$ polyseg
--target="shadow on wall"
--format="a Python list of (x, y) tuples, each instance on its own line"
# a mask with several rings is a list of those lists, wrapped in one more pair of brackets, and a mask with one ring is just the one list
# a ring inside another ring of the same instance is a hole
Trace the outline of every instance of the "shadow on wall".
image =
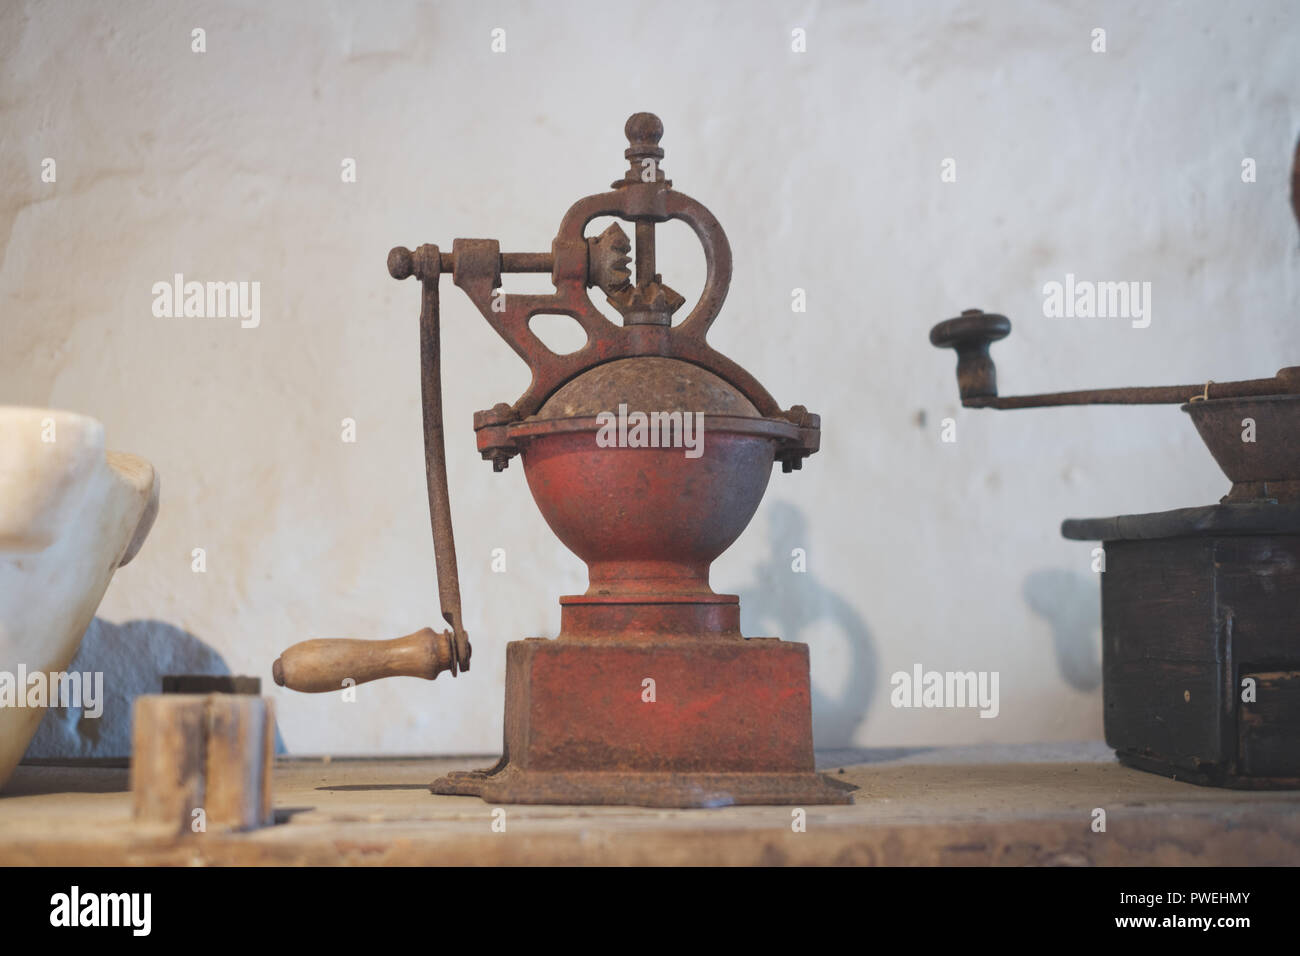
[(1059, 672), (1063, 680), (1074, 689), (1085, 692), (1096, 690), (1103, 683), (1100, 659), (1099, 576), (1057, 569), (1046, 569), (1031, 573), (1025, 580), (1022, 593), (1030, 609), (1048, 621), (1052, 629), (1053, 645)]
[[(44, 717), (23, 759), (124, 758), (131, 754), (131, 716), (134, 699), (139, 695), (161, 693), (163, 675), (177, 674), (229, 675), (230, 669), (219, 653), (190, 633), (158, 620), (137, 620), (117, 625), (96, 617), (89, 626), (69, 671), (102, 672), (104, 700), (99, 718), (86, 717), (80, 708), (52, 707)], [(275, 735), (275, 752), (285, 752), (277, 724)]]
[(742, 633), (750, 637), (775, 636), (784, 640), (808, 642), (813, 659), (817, 657), (817, 641), (810, 639), (811, 625), (828, 620), (848, 646), (847, 675), (842, 692), (833, 697), (818, 690), (815, 665), (812, 692), (813, 732), (818, 749), (851, 746), (855, 732), (868, 713), (877, 685), (877, 657), (869, 628), (853, 606), (838, 594), (823, 587), (811, 571), (799, 573), (792, 570), (792, 549), (807, 548), (810, 538), (804, 513), (791, 504), (777, 501), (768, 508), (772, 552), (754, 570), (755, 585), (740, 591)]

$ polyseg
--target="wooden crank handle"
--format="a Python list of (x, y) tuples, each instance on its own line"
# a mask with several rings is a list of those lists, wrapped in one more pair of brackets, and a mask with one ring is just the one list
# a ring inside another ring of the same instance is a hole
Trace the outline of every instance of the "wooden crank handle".
[(1006, 337), (1011, 332), (1011, 324), (1005, 316), (985, 313), (977, 309), (963, 311), (961, 316), (941, 322), (931, 329), (930, 342), (937, 347), (953, 348), (958, 356), (957, 373), (960, 398), (964, 401), (974, 399), (992, 398), (997, 396), (996, 369), (989, 352), (989, 345)]
[(432, 680), (447, 669), (457, 674), (457, 663), (453, 639), (450, 632), (436, 632), (427, 627), (406, 636), (390, 640), (326, 639), (307, 640), (289, 647), (273, 662), (272, 672), (276, 684), (298, 691), (312, 693), (328, 692), (343, 689), (346, 680), (358, 684), (387, 677), (408, 676)]

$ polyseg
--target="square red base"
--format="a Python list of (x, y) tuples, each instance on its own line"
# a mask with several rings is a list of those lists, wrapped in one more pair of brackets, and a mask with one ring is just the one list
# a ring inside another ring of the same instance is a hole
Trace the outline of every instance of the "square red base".
[(808, 646), (775, 639), (732, 639), (637, 642), (529, 639), (508, 644), (504, 757), (491, 771), (452, 775), (433, 784), (435, 792), (473, 794), (499, 802), (629, 804), (659, 806), (712, 806), (739, 803), (848, 803), (851, 788), (814, 772)]

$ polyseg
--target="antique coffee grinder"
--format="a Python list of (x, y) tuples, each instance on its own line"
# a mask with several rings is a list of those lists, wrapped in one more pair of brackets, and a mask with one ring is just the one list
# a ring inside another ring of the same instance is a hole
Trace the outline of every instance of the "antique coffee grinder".
[[(989, 346), (1011, 332), (1006, 317), (971, 310), (932, 328), (931, 344), (956, 349), (959, 390), (963, 407), (1006, 409), (1095, 404), (1180, 404), (1233, 486), (1219, 504), (1148, 514), (1064, 521), (1062, 532), (1067, 539), (1103, 541), (1105, 562), (1101, 580), (1105, 738), (1124, 764), (1201, 784), (1245, 788), (1300, 788), (1300, 366), (1284, 367), (1273, 378), (1162, 387), (1116, 388), (1009, 397), (999, 396)], [(1300, 152), (1293, 179), (1293, 206), (1300, 222)]]
[[(814, 772), (808, 650), (805, 644), (741, 637), (737, 596), (713, 593), (708, 567), (739, 536), (757, 510), (775, 461), (788, 473), (819, 448), (819, 417), (798, 405), (784, 411), (751, 374), (706, 344), (727, 293), (733, 265), (722, 227), (704, 206), (673, 188), (662, 171), (661, 121), (639, 112), (626, 123), (628, 171), (609, 191), (582, 199), (566, 212), (549, 253), (502, 254), (496, 241), (455, 239), (450, 254), (433, 245), (391, 251), (387, 264), (393, 278), (417, 277), (422, 284), (421, 357), (427, 476), (441, 607), (450, 631), (423, 630), (392, 641), (312, 640), (288, 648), (272, 667), (277, 684), (315, 693), (388, 676), (434, 677), (469, 669), (471, 650), (462, 617), (444, 455), (439, 367), (439, 279), (447, 272), (533, 373), (530, 386), (513, 405), (501, 404), (473, 416), (478, 450), (500, 472), (518, 454), (535, 501), (553, 532), (589, 566), (587, 593), (562, 597), (561, 634), (555, 639), (530, 638), (507, 645), (504, 756), (492, 769), (452, 774), (433, 783), (434, 793), (476, 795), (495, 803), (626, 804), (672, 807), (850, 802), (850, 787)], [(656, 272), (655, 225), (675, 218), (689, 225), (703, 246), (707, 276), (699, 301), (683, 321), (672, 323), (684, 301)], [(555, 354), (528, 327), (532, 317), (548, 314), (568, 315), (586, 331), (586, 345), (568, 355)], [(554, 294), (503, 294), (501, 276), (513, 272), (550, 273)], [(584, 229), (598, 216), (634, 223), (635, 282), (628, 267), (633, 244), (617, 222), (593, 238)], [(623, 319), (616, 325), (594, 307), (586, 290), (598, 286)], [(673, 438), (694, 425), (699, 429), (693, 451)]]

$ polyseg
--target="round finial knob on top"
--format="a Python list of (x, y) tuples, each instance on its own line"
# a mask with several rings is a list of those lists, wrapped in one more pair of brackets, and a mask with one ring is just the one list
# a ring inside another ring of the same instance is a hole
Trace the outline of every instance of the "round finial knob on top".
[(658, 145), (664, 131), (663, 123), (654, 113), (641, 112), (631, 115), (625, 125), (625, 134), (629, 142), (629, 148), (624, 152), (627, 159), (642, 158), (663, 158), (664, 152)]

